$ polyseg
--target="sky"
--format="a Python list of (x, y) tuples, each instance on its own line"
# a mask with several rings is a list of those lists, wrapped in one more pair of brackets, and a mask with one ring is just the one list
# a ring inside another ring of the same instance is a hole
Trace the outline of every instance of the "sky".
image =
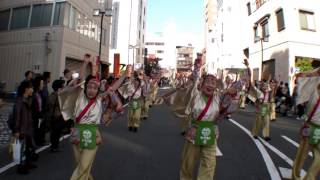
[[(150, 34), (158, 32), (163, 32), (165, 27), (168, 23), (176, 25), (176, 30), (178, 35), (180, 39), (184, 38), (186, 39), (190, 38), (194, 41), (195, 38), (198, 41), (202, 41), (204, 34), (203, 35), (204, 23), (203, 15), (204, 11), (204, 0), (148, 0), (147, 15), (147, 21), (146, 28), (147, 34)], [(194, 42), (199, 43), (201, 42)]]

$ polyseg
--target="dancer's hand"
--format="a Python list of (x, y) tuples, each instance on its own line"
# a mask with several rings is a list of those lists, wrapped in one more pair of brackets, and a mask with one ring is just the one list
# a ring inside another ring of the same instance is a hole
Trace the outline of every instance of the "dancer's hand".
[(249, 65), (249, 63), (247, 59), (244, 59), (243, 65), (244, 64), (247, 68)]
[(131, 77), (132, 71), (132, 65), (127, 65), (125, 72), (125, 76), (127, 77)]
[(91, 55), (87, 53), (87, 54), (84, 55), (84, 62), (85, 64), (89, 64), (91, 61)]
[(102, 139), (100, 135), (97, 135), (96, 140), (96, 144), (98, 145), (102, 144)]

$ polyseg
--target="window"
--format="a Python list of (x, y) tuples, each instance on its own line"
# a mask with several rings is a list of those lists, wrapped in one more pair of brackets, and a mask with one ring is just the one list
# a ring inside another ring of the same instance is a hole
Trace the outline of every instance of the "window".
[(251, 6), (249, 1), (247, 4), (247, 9), (249, 17), (251, 14)]
[(3, 30), (8, 30), (9, 19), (10, 17), (10, 10), (4, 10), (6, 11), (1, 11), (0, 14), (0, 31)]
[(279, 9), (281, 10), (276, 11), (277, 21), (278, 28), (278, 32), (283, 31), (281, 30), (285, 29), (285, 25), (283, 13), (283, 9)]
[(257, 42), (256, 36), (257, 38), (259, 35), (258, 31), (258, 27), (256, 26), (255, 25), (253, 31), (254, 29), (254, 42)]
[(268, 21), (266, 21), (268, 20), (264, 21), (261, 23), (262, 31), (262, 37), (265, 38), (263, 37), (267, 37), (271, 34), (269, 34), (269, 30)]
[(30, 27), (34, 27), (49, 26), (51, 25), (51, 20), (52, 8), (52, 4), (40, 4), (38, 5), (34, 5), (32, 10), (31, 21)]
[(83, 16), (79, 13), (77, 11), (76, 20), (76, 31), (82, 34), (81, 30), (82, 32), (82, 20)]
[(30, 10), (30, 6), (24, 6), (26, 7), (14, 8), (13, 11), (12, 16), (11, 25), (10, 29), (15, 29), (24, 28), (28, 27), (29, 14)]
[(315, 27), (314, 14), (313, 12), (304, 11), (300, 10), (299, 12), (300, 20), (300, 25), (302, 30), (308, 30), (315, 31)]
[(83, 25), (83, 35), (88, 36), (89, 36), (89, 19), (86, 17), (84, 17), (83, 23), (85, 23), (81, 25)]
[(54, 17), (53, 25), (63, 25), (64, 18), (65, 4), (67, 3), (63, 2), (58, 2), (57, 4), (56, 2)]
[(266, 1), (267, 0), (256, 0), (256, 9), (260, 8)]
[(161, 54), (165, 52), (162, 50), (157, 50), (157, 53)]
[(65, 4), (64, 19), (63, 24), (66, 28), (67, 27), (69, 26), (70, 14), (71, 5), (67, 3), (65, 3)]
[(70, 14), (69, 27), (70, 29), (74, 30), (76, 29), (77, 21), (77, 11), (73, 6), (70, 10)]

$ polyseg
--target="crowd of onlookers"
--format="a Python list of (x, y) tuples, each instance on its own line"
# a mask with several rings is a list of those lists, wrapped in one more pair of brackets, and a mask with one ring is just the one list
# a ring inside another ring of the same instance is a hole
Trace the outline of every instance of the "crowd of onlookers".
[[(283, 116), (287, 116), (289, 112), (291, 114), (297, 115), (297, 119), (301, 119), (304, 113), (304, 104), (296, 104), (297, 91), (296, 89), (297, 85), (296, 81), (292, 94), (290, 91), (289, 84), (282, 81), (278, 82), (274, 80), (270, 81), (276, 84), (275, 89), (275, 97), (274, 97), (276, 105), (276, 110), (279, 114)], [(255, 86), (259, 88), (261, 81), (255, 81)]]
[[(27, 71), (25, 74), (25, 78), (19, 85), (17, 91), (17, 98), (14, 105), (13, 110), (9, 117), (8, 122), (9, 127), (11, 130), (14, 138), (19, 140), (23, 145), (25, 149), (24, 153), (25, 157), (25, 160), (20, 162), (18, 169), (18, 173), (25, 174), (37, 166), (32, 163), (39, 158), (35, 151), (39, 147), (51, 144), (51, 148), (50, 151), (54, 153), (60, 151), (59, 146), (59, 139), (63, 133), (68, 134), (73, 122), (72, 120), (64, 121), (60, 111), (58, 99), (58, 92), (72, 80), (72, 75), (70, 70), (66, 69), (64, 72), (64, 76), (52, 82), (52, 86), (53, 92), (49, 94), (49, 85), (51, 81), (51, 72), (45, 72), (42, 74), (35, 74), (31, 71)], [(48, 133), (51, 138), (46, 138)]]

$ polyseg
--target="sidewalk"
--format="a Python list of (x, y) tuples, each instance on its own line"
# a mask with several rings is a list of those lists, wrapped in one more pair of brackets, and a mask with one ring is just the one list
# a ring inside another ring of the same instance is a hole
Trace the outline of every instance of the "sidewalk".
[(7, 121), (9, 116), (12, 111), (13, 105), (13, 103), (10, 103), (4, 102), (4, 104), (0, 106), (0, 148), (1, 148), (5, 147), (8, 143), (10, 139), (11, 133), (7, 125)]
[(12, 111), (13, 105), (13, 103), (4, 102), (4, 104), (0, 106), (0, 167), (2, 167), (12, 161), (11, 158), (8, 153), (8, 147), (11, 136), (11, 132), (8, 127), (7, 125), (7, 121), (9, 116)]

